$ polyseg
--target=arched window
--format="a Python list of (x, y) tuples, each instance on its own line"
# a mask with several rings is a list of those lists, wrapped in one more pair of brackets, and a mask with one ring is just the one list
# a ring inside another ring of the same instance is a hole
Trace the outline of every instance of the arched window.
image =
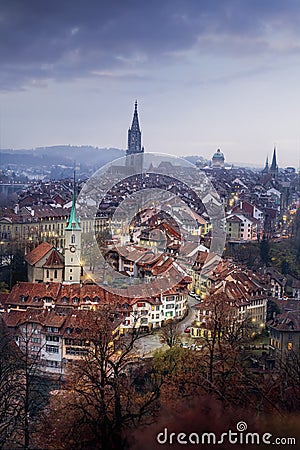
[(54, 272), (54, 278), (57, 278), (57, 269), (55, 269)]
[(46, 277), (49, 278), (49, 270), (47, 268), (46, 273)]
[(71, 242), (72, 244), (75, 243), (75, 236), (73, 233), (71, 236)]

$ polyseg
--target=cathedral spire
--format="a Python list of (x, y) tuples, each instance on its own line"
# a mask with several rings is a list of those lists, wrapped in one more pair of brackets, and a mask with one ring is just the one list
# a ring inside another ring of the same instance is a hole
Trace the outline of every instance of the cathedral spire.
[(138, 111), (138, 103), (136, 99), (135, 104), (134, 111), (131, 128), (128, 131), (128, 142), (127, 155), (130, 154), (142, 153), (143, 151), (141, 144), (141, 133), (139, 124)]
[(277, 166), (276, 155), (276, 147), (274, 146), (272, 161), (271, 166), (271, 170), (275, 170)]
[(136, 99), (135, 104), (134, 113), (132, 122), (131, 131), (132, 132), (139, 132), (140, 134), (140, 129), (138, 115), (138, 103)]
[(272, 161), (270, 168), (270, 170), (269, 170), (273, 177), (277, 177), (278, 173), (278, 168), (276, 154), (276, 146), (274, 146)]
[(267, 174), (269, 173), (269, 168), (268, 155), (266, 158), (265, 166), (262, 172), (262, 173)]
[(73, 185), (72, 206), (70, 214), (66, 228), (66, 230), (70, 230), (75, 229), (80, 230), (79, 220), (77, 219), (76, 212), (76, 174), (75, 163), (74, 161)]

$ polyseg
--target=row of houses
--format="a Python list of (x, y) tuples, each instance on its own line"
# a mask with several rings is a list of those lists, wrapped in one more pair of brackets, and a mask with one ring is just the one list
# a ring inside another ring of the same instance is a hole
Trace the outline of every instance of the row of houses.
[[(10, 248), (12, 249), (12, 243), (16, 246), (24, 246), (27, 253), (40, 243), (46, 241), (58, 249), (64, 249), (65, 245), (65, 230), (70, 212), (70, 208), (54, 207), (50, 205), (38, 205), (40, 206), (24, 207), (17, 213), (7, 208), (2, 208), (2, 214), (0, 218), (0, 238), (3, 248), (2, 250), (3, 254)], [(109, 227), (110, 219), (107, 215), (100, 215), (94, 219), (82, 217), (81, 223), (83, 234), (90, 233), (102, 233)]]
[(191, 330), (191, 335), (197, 337), (205, 335), (209, 327), (209, 321), (214, 315), (215, 300), (216, 296), (221, 296), (229, 311), (232, 317), (232, 321), (242, 322), (248, 320), (251, 324), (255, 333), (261, 332), (265, 327), (269, 293), (266, 285), (261, 278), (251, 271), (244, 268), (230, 261), (221, 259), (217, 265), (208, 273), (203, 273), (203, 268), (207, 262), (213, 256), (202, 254), (198, 258), (195, 270), (195, 277), (196, 293), (199, 297), (200, 301), (195, 307), (194, 320)]
[[(23, 351), (25, 337), (29, 343), (28, 350), (30, 356), (39, 358), (45, 371), (52, 373), (57, 373), (64, 370), (65, 364), (86, 354), (89, 339), (88, 330), (88, 319), (107, 307), (114, 312), (118, 320), (114, 333), (116, 337), (138, 329), (141, 333), (160, 327), (169, 319), (180, 319), (187, 313), (187, 290), (188, 280), (180, 280), (177, 286), (168, 289), (168, 281), (164, 282), (157, 281), (155, 287), (150, 290), (146, 288), (127, 290), (128, 298), (116, 293), (110, 292), (102, 287), (95, 284), (34, 283), (24, 282), (18, 282), (8, 294), (1, 294), (1, 303), (2, 317), (20, 347)], [(175, 273), (169, 275), (175, 276)]]

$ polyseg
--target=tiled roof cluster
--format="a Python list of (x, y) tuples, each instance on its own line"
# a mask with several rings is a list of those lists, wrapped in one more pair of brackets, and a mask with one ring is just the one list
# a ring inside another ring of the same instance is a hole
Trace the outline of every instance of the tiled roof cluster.
[(297, 310), (287, 311), (281, 314), (276, 316), (275, 318), (268, 322), (268, 325), (274, 329), (285, 332), (299, 332), (300, 330), (300, 311), (298, 308)]
[[(55, 331), (52, 329), (56, 327), (55, 334), (63, 337), (67, 337), (71, 338), (76, 337), (91, 337), (91, 331), (93, 328), (93, 322), (95, 318), (95, 314), (94, 311), (88, 310), (78, 310), (74, 311), (70, 310), (64, 314), (55, 310), (37, 309), (28, 308), (26, 311), (16, 310), (12, 310), (8, 312), (4, 312), (2, 316), (4, 321), (8, 328), (17, 328), (24, 324), (39, 324), (43, 333), (51, 333)], [(116, 311), (112, 311), (110, 323), (113, 329), (117, 327), (124, 320), (123, 316)]]
[(186, 274), (181, 272), (179, 268), (171, 264), (165, 270), (163, 277), (159, 277), (151, 283), (146, 283), (138, 285), (132, 285), (127, 288), (117, 289), (117, 288), (108, 290), (99, 285), (91, 283), (82, 284), (44, 283), (19, 282), (14, 286), (9, 294), (5, 295), (2, 301), (5, 308), (18, 308), (24, 310), (28, 308), (34, 308), (38, 309), (52, 306), (61, 310), (74, 309), (111, 304), (117, 305), (121, 308), (125, 305), (130, 306), (140, 300), (145, 300), (152, 304), (160, 304), (160, 295), (174, 293), (186, 289), (191, 280)]
[(247, 303), (254, 298), (258, 298), (265, 297), (267, 293), (258, 276), (254, 272), (232, 263), (228, 260), (221, 260), (212, 273), (208, 278), (213, 282), (211, 289), (208, 289), (208, 297), (218, 294), (223, 294), (230, 301), (242, 304)]

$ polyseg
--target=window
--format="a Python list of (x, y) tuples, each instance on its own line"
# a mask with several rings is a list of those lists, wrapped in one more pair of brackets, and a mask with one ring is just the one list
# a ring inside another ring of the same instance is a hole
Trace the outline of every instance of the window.
[(57, 333), (58, 331), (58, 327), (55, 327), (47, 326), (47, 332)]
[(293, 347), (293, 343), (292, 342), (288, 342), (288, 350), (291, 351), (292, 351)]
[(55, 269), (54, 272), (54, 278), (57, 278), (57, 269)]
[(75, 242), (75, 236), (76, 235), (72, 234), (71, 239), (71, 243), (74, 244)]
[(166, 304), (166, 309), (173, 309), (174, 308), (174, 304), (168, 304), (167, 306)]
[(40, 338), (36, 337), (31, 337), (31, 342), (36, 343), (40, 343)]
[(67, 347), (66, 350), (66, 355), (79, 356), (87, 356), (88, 354), (88, 350), (77, 348), (73, 348)]
[(46, 273), (46, 277), (49, 278), (49, 270), (47, 268)]
[(32, 346), (31, 347), (31, 351), (36, 352), (40, 351), (40, 347), (35, 345), (34, 345)]
[(50, 345), (46, 345), (46, 352), (53, 353), (59, 353), (59, 347), (57, 346)]
[(45, 364), (46, 366), (51, 367), (57, 368), (59, 365), (58, 361), (55, 361), (47, 360)]
[(46, 338), (47, 341), (55, 342), (59, 342), (59, 336), (55, 336), (47, 335)]

